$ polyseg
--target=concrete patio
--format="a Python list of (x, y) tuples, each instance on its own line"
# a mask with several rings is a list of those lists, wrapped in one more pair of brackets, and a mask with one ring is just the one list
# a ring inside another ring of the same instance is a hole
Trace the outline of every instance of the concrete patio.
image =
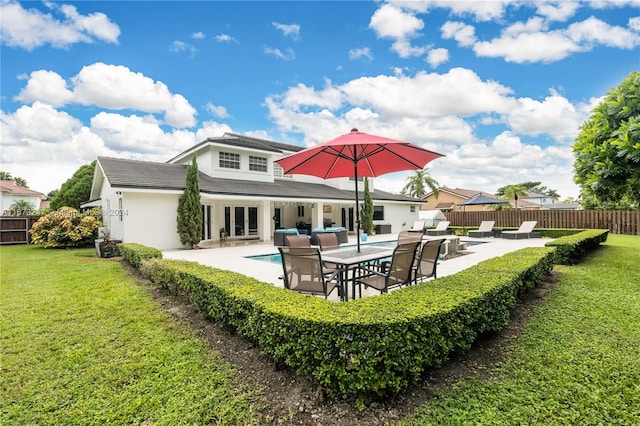
[[(284, 286), (283, 280), (277, 278), (283, 274), (282, 264), (246, 258), (248, 256), (278, 253), (278, 249), (270, 242), (247, 241), (243, 242), (235, 242), (217, 243), (209, 248), (193, 250), (170, 250), (162, 252), (165, 258), (187, 260), (197, 262), (204, 265), (237, 272), (280, 287)], [(495, 238), (473, 238), (461, 237), (462, 241), (482, 242), (485, 244), (469, 245), (466, 250), (460, 251), (463, 255), (440, 261), (438, 265), (438, 278), (453, 274), (470, 267), (482, 261), (527, 247), (542, 247), (551, 239), (545, 238), (538, 238), (514, 240)], [(398, 234), (370, 235), (367, 242), (396, 241)], [(376, 295), (380, 293), (370, 289), (366, 291), (363, 288), (363, 296)], [(337, 292), (333, 292), (328, 299), (338, 301)], [(356, 244), (355, 236), (349, 236), (349, 244)]]

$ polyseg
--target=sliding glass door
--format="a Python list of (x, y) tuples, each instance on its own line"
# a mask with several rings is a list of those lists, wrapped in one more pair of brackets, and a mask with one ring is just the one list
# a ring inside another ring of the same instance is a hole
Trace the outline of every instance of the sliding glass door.
[(258, 227), (258, 207), (234, 206), (225, 206), (224, 210), (225, 214), (225, 227), (230, 236), (235, 237), (257, 236), (259, 234)]

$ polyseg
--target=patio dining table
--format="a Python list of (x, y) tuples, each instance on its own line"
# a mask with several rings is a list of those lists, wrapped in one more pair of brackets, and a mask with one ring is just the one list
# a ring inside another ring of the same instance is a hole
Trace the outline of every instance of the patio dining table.
[(393, 248), (371, 247), (361, 247), (360, 252), (355, 247), (352, 249), (342, 249), (322, 251), (321, 256), (323, 262), (335, 264), (339, 272), (338, 274), (339, 284), (341, 290), (341, 301), (348, 301), (348, 285), (349, 281), (354, 282), (359, 276), (359, 272), (362, 266), (378, 262), (393, 255)]

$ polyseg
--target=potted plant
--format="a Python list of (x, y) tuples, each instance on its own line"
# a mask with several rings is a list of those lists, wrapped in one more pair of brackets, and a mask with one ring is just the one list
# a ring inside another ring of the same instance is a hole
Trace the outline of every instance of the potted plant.
[(121, 242), (121, 240), (115, 240), (110, 238), (110, 232), (107, 230), (101, 230), (102, 238), (97, 239), (94, 241), (98, 257), (105, 258), (115, 257), (120, 255), (119, 250), (117, 244)]
[(225, 241), (227, 237), (227, 233), (225, 228), (223, 227), (221, 227), (219, 231), (220, 239), (221, 241)]

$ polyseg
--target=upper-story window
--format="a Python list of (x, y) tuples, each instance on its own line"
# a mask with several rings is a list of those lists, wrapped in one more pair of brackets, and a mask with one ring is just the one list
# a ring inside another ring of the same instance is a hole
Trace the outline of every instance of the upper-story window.
[(283, 169), (279, 164), (275, 163), (273, 163), (273, 169), (274, 177), (282, 178), (282, 177), (286, 178), (290, 178), (293, 176), (290, 174), (285, 174), (283, 173)]
[(251, 156), (249, 158), (249, 170), (254, 171), (263, 172), (267, 172), (267, 158), (263, 157)]
[(220, 152), (219, 157), (219, 165), (221, 168), (240, 169), (240, 155), (234, 153)]

